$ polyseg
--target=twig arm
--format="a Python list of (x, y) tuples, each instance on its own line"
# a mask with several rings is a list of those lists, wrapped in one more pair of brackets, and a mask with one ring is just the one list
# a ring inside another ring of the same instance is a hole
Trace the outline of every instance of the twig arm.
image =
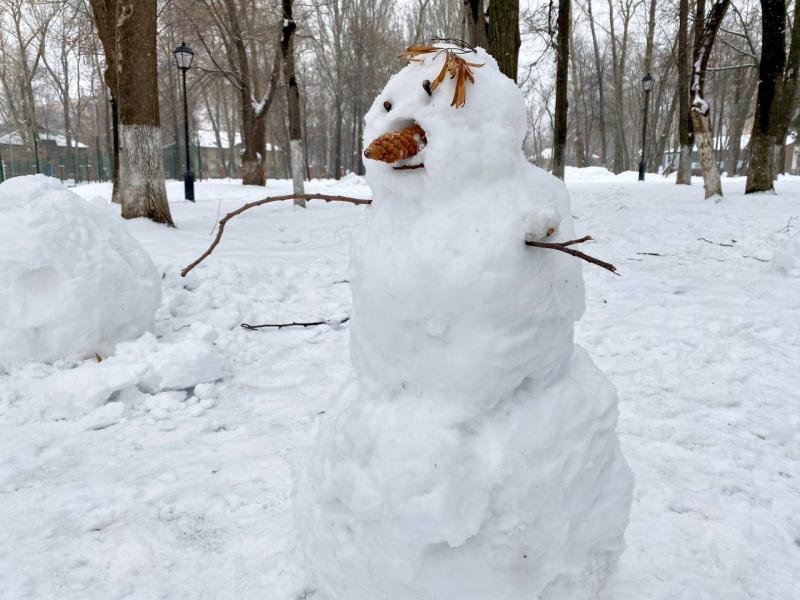
[(525, 244), (529, 246), (557, 250), (571, 255), (601, 267), (619, 276), (616, 267), (612, 264), (593, 257), (570, 247), (572, 245), (591, 240), (591, 236), (586, 236), (582, 238), (559, 243), (553, 242), (541, 242), (526, 240)]
[(257, 201), (250, 202), (227, 214), (219, 221), (219, 225), (215, 238), (205, 252), (181, 271), (181, 276), (184, 277), (211, 254), (220, 242), (224, 231), (225, 226), (230, 219), (248, 210), (268, 203), (280, 201), (296, 199), (309, 200), (322, 200), (326, 202), (345, 202), (357, 205), (366, 205), (371, 204), (372, 200), (343, 196), (314, 193), (312, 194), (292, 194), (267, 197)]

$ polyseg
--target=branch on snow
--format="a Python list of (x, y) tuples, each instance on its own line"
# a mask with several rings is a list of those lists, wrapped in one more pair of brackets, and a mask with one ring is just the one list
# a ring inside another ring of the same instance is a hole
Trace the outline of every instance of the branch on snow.
[(274, 328), (279, 329), (291, 327), (301, 327), (305, 328), (324, 325), (338, 326), (349, 321), (351, 317), (347, 317), (340, 320), (323, 321), (303, 322), (279, 323), (269, 323), (257, 325), (253, 325), (246, 323), (241, 323), (240, 326), (244, 329), (253, 331), (265, 328)]

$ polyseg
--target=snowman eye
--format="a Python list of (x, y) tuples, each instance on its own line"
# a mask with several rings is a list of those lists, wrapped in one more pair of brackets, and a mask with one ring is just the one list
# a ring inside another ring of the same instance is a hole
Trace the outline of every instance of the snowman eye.
[(387, 112), (391, 111), (392, 107), (392, 106), (391, 102), (387, 101), (386, 100), (383, 104), (384, 107)]
[(423, 80), (422, 85), (423, 88), (428, 95), (428, 96), (432, 96), (432, 92), (431, 83), (430, 81), (426, 79), (427, 80)]

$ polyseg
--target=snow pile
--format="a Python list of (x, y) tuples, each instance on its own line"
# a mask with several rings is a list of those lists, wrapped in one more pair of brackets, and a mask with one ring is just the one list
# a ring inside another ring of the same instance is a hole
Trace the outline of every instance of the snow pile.
[(773, 257), (773, 263), (779, 270), (791, 275), (800, 276), (800, 228), (794, 234), (785, 239), (776, 250)]
[(353, 243), (351, 274), (354, 309), (351, 325), (351, 356), (355, 371), (340, 395), (338, 407), (323, 417), (311, 461), (298, 483), (296, 510), (309, 568), (322, 597), (331, 600), (517, 600), (521, 598), (575, 599), (598, 596), (621, 551), (631, 502), (632, 479), (616, 438), (617, 400), (614, 388), (573, 339), (573, 327), (585, 308), (580, 262), (562, 253), (525, 247), (524, 239), (570, 240), (574, 235), (564, 184), (525, 161), (521, 149), (526, 120), (522, 98), (513, 82), (501, 75), (494, 60), (482, 51), (465, 59), (485, 66), (474, 68), (475, 84), (467, 84), (465, 108), (450, 107), (455, 83), (449, 78), (429, 96), (421, 82), (435, 79), (444, 61), (442, 54), (408, 66), (391, 79), (366, 116), (365, 142), (416, 122), (426, 131), (427, 147), (405, 164), (424, 164), (424, 168), (397, 171), (392, 165), (368, 161), (367, 177), (375, 198), (364, 229)]
[(155, 312), (160, 303), (161, 285), (158, 273), (147, 253), (128, 233), (107, 208), (87, 203), (55, 180), (41, 176), (12, 178), (0, 185), (0, 371), (31, 361), (51, 362), (63, 358), (83, 358), (97, 353), (105, 357), (118, 342), (135, 338), (153, 327)]

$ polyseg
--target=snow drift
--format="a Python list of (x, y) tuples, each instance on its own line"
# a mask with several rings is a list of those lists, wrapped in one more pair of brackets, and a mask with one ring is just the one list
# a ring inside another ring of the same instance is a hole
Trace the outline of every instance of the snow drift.
[(455, 84), (449, 77), (429, 95), (422, 82), (434, 80), (443, 66), (443, 54), (430, 55), (393, 76), (366, 116), (365, 145), (382, 134), (418, 123), (425, 132), (426, 147), (403, 165), (425, 165), (399, 171), (396, 165), (367, 161), (367, 176), (375, 201), (352, 249), (351, 282), (354, 306), (351, 333), (351, 357), (355, 371), (341, 393), (337, 408), (323, 417), (313, 455), (298, 483), (296, 510), (309, 568), (321, 597), (332, 600), (464, 600), (575, 599), (599, 596), (621, 550), (631, 502), (632, 477), (616, 438), (617, 398), (613, 387), (573, 339), (573, 327), (585, 308), (580, 261), (562, 253), (525, 247), (525, 237), (565, 241), (575, 236), (564, 184), (525, 161), (521, 149), (525, 126), (524, 102), (515, 84), (500, 73), (493, 58), (481, 50), (465, 59), (484, 66), (474, 68), (475, 84), (467, 83), (465, 107), (450, 107)]
[(49, 362), (64, 358), (84, 358), (97, 353), (105, 357), (118, 342), (133, 339), (153, 328), (155, 312), (160, 303), (161, 285), (159, 274), (147, 253), (128, 233), (109, 208), (90, 204), (71, 192), (56, 180), (42, 176), (15, 177), (0, 185), (0, 371), (30, 361)]

